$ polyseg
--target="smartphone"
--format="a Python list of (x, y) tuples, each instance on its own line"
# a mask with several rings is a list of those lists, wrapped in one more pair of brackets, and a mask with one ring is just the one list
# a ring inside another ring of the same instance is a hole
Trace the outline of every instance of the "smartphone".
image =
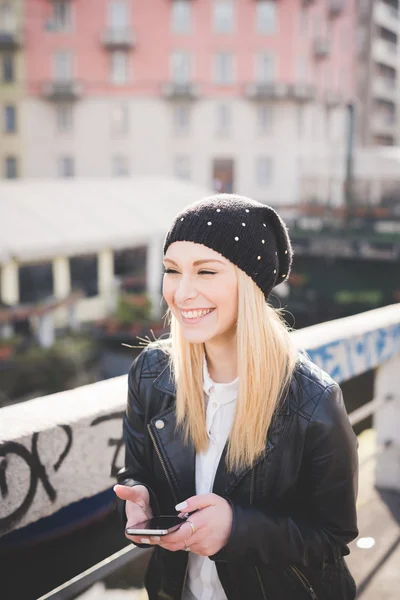
[(161, 516), (158, 516), (137, 524), (133, 527), (128, 527), (125, 531), (127, 535), (166, 535), (178, 529), (184, 523), (186, 519), (173, 515), (165, 515)]

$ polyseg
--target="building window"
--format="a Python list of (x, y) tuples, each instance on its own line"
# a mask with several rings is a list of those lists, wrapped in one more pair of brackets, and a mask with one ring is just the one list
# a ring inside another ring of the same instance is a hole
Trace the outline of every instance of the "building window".
[(121, 155), (112, 155), (112, 176), (117, 177), (124, 177), (129, 175), (129, 160), (127, 156)]
[(173, 129), (175, 133), (179, 134), (184, 133), (188, 133), (190, 125), (190, 106), (183, 104), (178, 104), (172, 107), (173, 113)]
[(50, 298), (54, 295), (54, 288), (52, 263), (46, 263), (25, 265), (21, 265), (18, 270), (19, 286), (19, 301), (21, 304), (38, 302)]
[(7, 133), (15, 133), (17, 128), (16, 123), (16, 107), (12, 105), (8, 105), (4, 107), (4, 132)]
[(51, 20), (49, 24), (48, 23), (48, 28), (55, 31), (67, 31), (71, 29), (71, 4), (70, 0), (56, 0), (52, 3), (53, 7), (53, 15)]
[(276, 0), (258, 0), (255, 4), (256, 12), (256, 32), (264, 34), (272, 34), (276, 32)]
[(56, 51), (53, 57), (53, 72), (54, 78), (58, 81), (71, 81), (72, 77), (72, 56), (71, 52), (67, 51)]
[(217, 135), (221, 135), (225, 136), (229, 134), (231, 130), (232, 119), (231, 110), (231, 106), (227, 104), (221, 104), (216, 106), (216, 131)]
[(221, 85), (229, 85), (233, 83), (233, 57), (232, 53), (226, 52), (219, 52), (215, 55), (214, 64), (214, 76), (215, 82)]
[(174, 160), (174, 176), (180, 179), (189, 180), (191, 175), (190, 170), (190, 160), (188, 156), (176, 156)]
[(18, 167), (17, 158), (14, 156), (7, 156), (5, 159), (5, 178), (8, 179), (14, 179), (18, 177)]
[(190, 82), (191, 78), (191, 56), (188, 52), (182, 51), (176, 51), (171, 54), (171, 74), (172, 80), (176, 83), (186, 83)]
[(273, 119), (272, 115), (273, 107), (267, 104), (261, 104), (257, 106), (257, 133), (270, 133), (272, 130), (272, 123)]
[(111, 81), (114, 85), (125, 85), (128, 81), (128, 66), (129, 62), (127, 53), (122, 51), (115, 51), (110, 54), (111, 66), (111, 71), (110, 75)]
[(2, 79), (4, 83), (9, 83), (14, 82), (15, 77), (14, 68), (14, 61), (13, 54), (7, 52), (3, 52), (1, 57), (2, 61)]
[(129, 106), (125, 104), (117, 104), (111, 106), (110, 116), (111, 124), (111, 134), (117, 136), (126, 136), (129, 132)]
[(255, 78), (258, 83), (269, 83), (274, 80), (275, 76), (275, 56), (271, 53), (263, 53), (265, 52), (256, 54), (255, 67)]
[(213, 0), (213, 15), (214, 31), (218, 33), (229, 33), (233, 32), (234, 26), (234, 0)]
[(271, 184), (272, 176), (272, 161), (271, 157), (263, 156), (257, 157), (256, 166), (256, 181), (259, 186), (267, 186)]
[(212, 162), (212, 182), (213, 188), (216, 192), (223, 193), (233, 193), (234, 189), (234, 163), (233, 159), (227, 158), (215, 158)]
[(64, 133), (71, 132), (73, 128), (73, 109), (72, 104), (60, 104), (56, 106), (56, 113), (57, 131), (60, 133)]
[(109, 3), (108, 16), (108, 20), (110, 28), (114, 30), (127, 30), (129, 23), (129, 14), (127, 2), (123, 0), (111, 0)]
[(191, 30), (191, 11), (192, 9), (191, 0), (174, 0), (172, 4), (171, 21), (171, 28), (174, 33), (183, 34), (189, 33)]
[(70, 156), (60, 156), (58, 163), (58, 173), (59, 177), (64, 178), (70, 178), (74, 177), (75, 173), (74, 157)]
[(87, 255), (83, 256), (78, 256), (69, 258), (70, 268), (71, 288), (73, 292), (77, 290), (84, 292), (87, 297), (97, 296), (99, 292), (98, 289), (98, 262), (97, 255)]

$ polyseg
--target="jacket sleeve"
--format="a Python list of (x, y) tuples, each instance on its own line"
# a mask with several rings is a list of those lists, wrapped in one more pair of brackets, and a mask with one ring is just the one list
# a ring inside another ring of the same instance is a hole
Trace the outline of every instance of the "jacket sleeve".
[(242, 560), (247, 562), (270, 564), (285, 564), (296, 563), (321, 569), (326, 563), (348, 554), (347, 544), (358, 536), (356, 509), (356, 502), (358, 486), (358, 441), (347, 416), (340, 387), (335, 383), (325, 390), (313, 413), (308, 427), (303, 458), (303, 466), (309, 488), (308, 500), (312, 517), (308, 522), (301, 522), (290, 516), (276, 515), (269, 511), (229, 501), (233, 511), (233, 521), (231, 534), (225, 547), (209, 558), (218, 561)]
[[(143, 350), (133, 363), (128, 375), (128, 393), (127, 406), (123, 418), (123, 437), (125, 448), (125, 467), (119, 471), (117, 478), (119, 484), (131, 486), (140, 485), (144, 485), (149, 491), (151, 507), (154, 515), (159, 514), (159, 510), (157, 500), (151, 486), (151, 472), (147, 464), (145, 449), (146, 430), (145, 415), (145, 408), (142, 403), (140, 396), (140, 386), (141, 374), (145, 357), (145, 350)], [(125, 501), (116, 497), (116, 507), (124, 526), (126, 525)]]

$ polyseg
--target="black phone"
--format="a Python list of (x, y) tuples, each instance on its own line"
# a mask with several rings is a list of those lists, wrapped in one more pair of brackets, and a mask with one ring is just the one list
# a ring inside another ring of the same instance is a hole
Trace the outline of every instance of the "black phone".
[(177, 530), (184, 523), (186, 519), (175, 515), (161, 515), (163, 516), (158, 516), (137, 524), (132, 527), (128, 527), (125, 531), (127, 535), (156, 535), (160, 536), (165, 535)]

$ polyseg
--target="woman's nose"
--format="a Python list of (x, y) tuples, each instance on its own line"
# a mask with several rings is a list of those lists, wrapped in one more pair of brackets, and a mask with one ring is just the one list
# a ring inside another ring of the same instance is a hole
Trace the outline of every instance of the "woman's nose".
[(183, 303), (187, 299), (196, 297), (197, 293), (192, 278), (183, 276), (180, 279), (178, 286), (175, 293), (175, 300), (177, 304)]

